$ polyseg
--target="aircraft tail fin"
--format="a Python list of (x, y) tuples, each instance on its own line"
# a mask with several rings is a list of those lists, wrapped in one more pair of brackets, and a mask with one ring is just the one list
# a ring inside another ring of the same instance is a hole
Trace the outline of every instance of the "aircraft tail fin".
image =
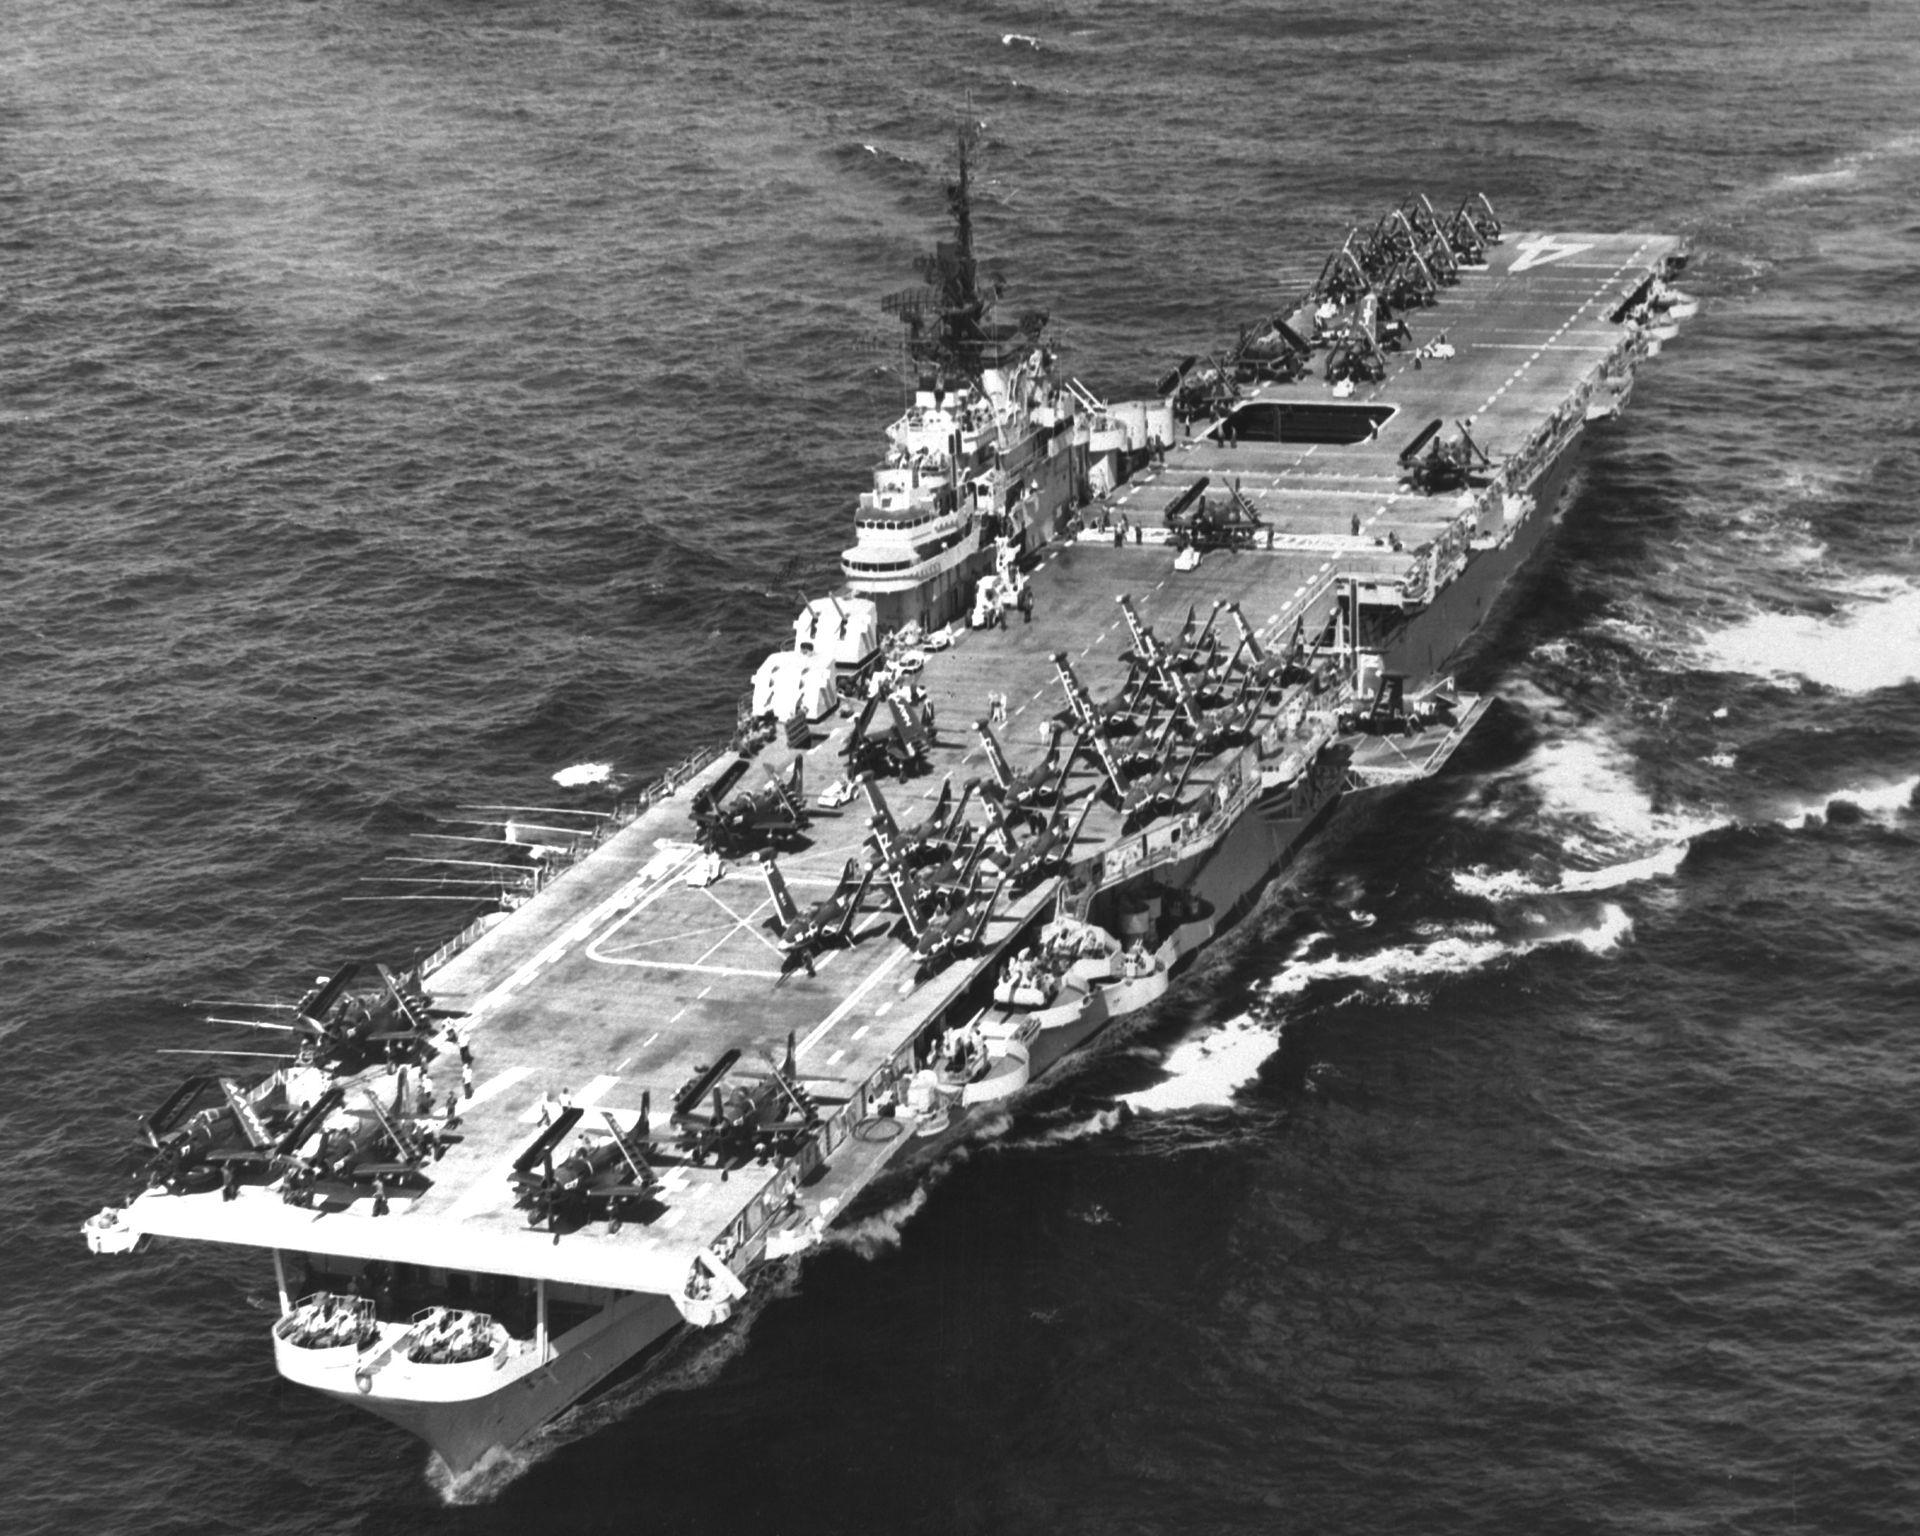
[(872, 824), (885, 840), (889, 842), (898, 835), (898, 827), (883, 794), (871, 773), (862, 773), (857, 781), (867, 800), (872, 811)]
[(835, 942), (846, 942), (859, 915), (866, 895), (874, 878), (874, 866), (870, 863), (864, 866), (858, 878), (858, 882), (842, 909), (832, 935)]
[(771, 853), (764, 850), (761, 855), (764, 875), (780, 924), (784, 928), (791, 926), (799, 916), (797, 907)]
[(917, 943), (925, 928), (911, 889), (900, 871), (889, 866), (885, 875), (893, 890), (896, 902), (913, 940)]
[(976, 730), (986, 751), (994, 776), (1003, 789), (1011, 786), (1014, 781), (1014, 775), (1002, 748), (987, 718), (976, 722)]

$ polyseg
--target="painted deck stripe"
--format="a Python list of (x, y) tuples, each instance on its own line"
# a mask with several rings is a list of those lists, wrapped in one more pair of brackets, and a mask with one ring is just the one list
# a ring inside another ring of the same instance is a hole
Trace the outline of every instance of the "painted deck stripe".
[(913, 953), (903, 945), (877, 965), (850, 995), (823, 1020), (796, 1048), (796, 1055), (803, 1055), (862, 1001), (866, 994), (896, 966)]
[(508, 1091), (532, 1075), (535, 1069), (531, 1066), (521, 1066), (504, 1071), (477, 1087), (474, 1095), (463, 1103), (463, 1112), (486, 1102)]

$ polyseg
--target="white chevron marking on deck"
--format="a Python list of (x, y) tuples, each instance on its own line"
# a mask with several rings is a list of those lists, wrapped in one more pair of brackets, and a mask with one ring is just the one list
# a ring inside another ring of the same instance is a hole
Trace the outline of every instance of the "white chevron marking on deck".
[(1518, 242), (1515, 248), (1520, 254), (1508, 270), (1517, 273), (1592, 249), (1592, 243), (1560, 243), (1553, 234), (1545, 234)]

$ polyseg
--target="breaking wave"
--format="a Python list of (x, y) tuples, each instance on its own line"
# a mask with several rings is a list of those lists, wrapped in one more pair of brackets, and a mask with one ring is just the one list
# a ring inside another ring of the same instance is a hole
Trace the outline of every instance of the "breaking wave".
[(1849, 587), (1860, 600), (1844, 604), (1835, 613), (1775, 612), (1755, 614), (1730, 627), (1701, 635), (1696, 646), (1702, 658), (1712, 669), (1783, 681), (1805, 681), (1836, 692), (1862, 693), (1920, 680), (1920, 588), (1898, 578), (1871, 578)]
[(1251, 1015), (1240, 1015), (1209, 1031), (1178, 1042), (1160, 1063), (1165, 1079), (1144, 1089), (1120, 1095), (1119, 1102), (1138, 1112), (1167, 1113), (1228, 1103), (1236, 1091), (1252, 1081), (1279, 1044), (1272, 1027), (1255, 1020)]
[[(1463, 895), (1493, 903), (1548, 896), (1589, 894), (1615, 890), (1627, 885), (1677, 875), (1697, 839), (1707, 833), (1742, 825), (1741, 818), (1726, 817), (1700, 823), (1695, 829), (1640, 856), (1591, 869), (1496, 869), (1482, 864), (1450, 872), (1451, 886)], [(1786, 809), (1762, 820), (1793, 830), (1806, 830), (1834, 820), (1845, 808), (1861, 819), (1886, 820), (1920, 808), (1920, 773), (1896, 781), (1849, 785), (1811, 799), (1795, 802)]]
[(1635, 777), (1628, 757), (1614, 743), (1595, 733), (1581, 733), (1539, 747), (1524, 771), (1540, 797), (1542, 810), (1557, 821), (1574, 823), (1598, 847), (1611, 850), (1625, 843), (1672, 842), (1690, 838), (1717, 825), (1720, 818), (1661, 810)]
[(1847, 805), (1864, 816), (1877, 819), (1893, 817), (1905, 811), (1920, 810), (1920, 773), (1891, 783), (1849, 786), (1817, 800), (1803, 803), (1777, 818), (1782, 826), (1804, 829), (1833, 818), (1836, 807)]

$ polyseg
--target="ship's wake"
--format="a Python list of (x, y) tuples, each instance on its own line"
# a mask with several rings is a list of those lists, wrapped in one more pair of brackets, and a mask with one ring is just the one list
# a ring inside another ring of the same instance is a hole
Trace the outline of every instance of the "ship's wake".
[[(1303, 1007), (1341, 1006), (1363, 999), (1410, 1006), (1426, 1001), (1427, 985), (1509, 963), (1541, 950), (1567, 945), (1600, 957), (1617, 949), (1632, 934), (1632, 920), (1622, 908), (1609, 902), (1587, 921), (1554, 924), (1542, 915), (1531, 915), (1532, 932), (1503, 935), (1493, 924), (1472, 922), (1429, 926), (1426, 942), (1388, 946), (1358, 954), (1324, 953), (1327, 933), (1310, 935), (1278, 973), (1259, 985), (1254, 1007), (1178, 1041), (1158, 1061), (1161, 1077), (1145, 1087), (1119, 1094), (1111, 1108), (1020, 1138), (1021, 1146), (1069, 1140), (1109, 1130), (1133, 1115), (1168, 1116), (1231, 1105), (1281, 1048), (1286, 1027)], [(1346, 990), (1332, 996), (1323, 995), (1343, 984)]]
[(639, 1373), (578, 1404), (516, 1445), (492, 1450), (464, 1474), (452, 1475), (437, 1456), (429, 1455), (426, 1480), (444, 1504), (452, 1508), (490, 1504), (518, 1479), (561, 1450), (627, 1418), (659, 1395), (707, 1387), (746, 1347), (755, 1321), (770, 1303), (796, 1294), (801, 1271), (798, 1259), (774, 1261), (756, 1273), (747, 1295), (737, 1302), (732, 1319), (726, 1326), (708, 1329), (683, 1328)]
[(995, 1151), (1017, 1152), (1064, 1145), (1103, 1135), (1121, 1125), (1130, 1115), (1130, 1109), (1122, 1102), (1113, 1102), (1087, 1113), (1083, 1106), (1071, 1107), (1051, 1119), (1043, 1117), (1014, 1134), (1006, 1135), (995, 1144)]
[(821, 1247), (845, 1249), (867, 1259), (873, 1259), (900, 1247), (904, 1227), (924, 1206), (928, 1198), (928, 1185), (921, 1181), (903, 1198), (879, 1211), (845, 1226), (830, 1229), (823, 1239)]
[(450, 1507), (472, 1507), (491, 1503), (511, 1485), (559, 1447), (549, 1444), (544, 1430), (511, 1447), (494, 1447), (475, 1466), (456, 1476), (450, 1472), (436, 1454), (429, 1452), (425, 1479), (443, 1505)]
[(1269, 1005), (1283, 1005), (1329, 983), (1359, 983), (1358, 993), (1383, 995), (1394, 1001), (1419, 1001), (1417, 983), (1461, 976), (1556, 946), (1573, 946), (1599, 956), (1616, 949), (1632, 934), (1632, 920), (1621, 907), (1607, 902), (1591, 922), (1558, 927), (1543, 921), (1539, 932), (1514, 937), (1491, 934), (1485, 925), (1468, 925), (1423, 944), (1394, 946), (1361, 955), (1333, 955), (1291, 963), (1263, 989)]

